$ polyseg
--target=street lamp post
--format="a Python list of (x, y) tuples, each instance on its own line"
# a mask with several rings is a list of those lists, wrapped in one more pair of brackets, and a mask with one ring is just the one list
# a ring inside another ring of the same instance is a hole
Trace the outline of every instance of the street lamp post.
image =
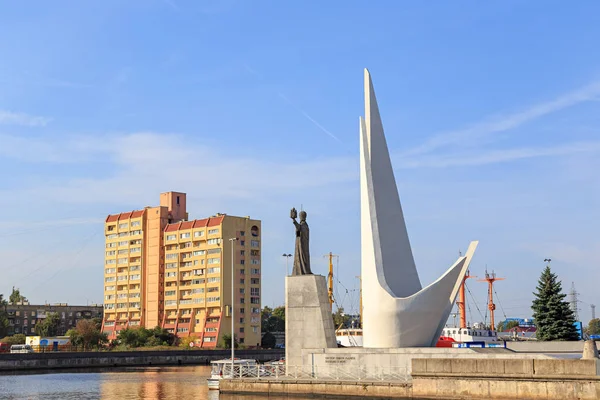
[(231, 246), (231, 292), (232, 290), (231, 299), (231, 360), (231, 377), (234, 378), (234, 368), (235, 346), (235, 312), (234, 310), (235, 298), (234, 281), (235, 283), (234, 274), (234, 245), (238, 238), (231, 238), (229, 239)]
[(292, 257), (292, 254), (287, 254), (285, 253), (281, 256), (286, 257), (286, 275), (289, 276), (289, 258)]

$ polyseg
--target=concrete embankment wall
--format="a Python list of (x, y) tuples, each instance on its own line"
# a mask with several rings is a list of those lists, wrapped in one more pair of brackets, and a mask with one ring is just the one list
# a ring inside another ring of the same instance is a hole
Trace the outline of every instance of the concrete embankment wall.
[(506, 344), (508, 349), (512, 350), (519, 353), (544, 353), (548, 354), (557, 353), (582, 353), (585, 341), (524, 341), (522, 342), (507, 342)]
[(412, 398), (469, 399), (522, 399), (591, 400), (600, 398), (600, 362), (595, 360), (552, 359), (414, 359), (412, 363)]
[[(141, 351), (119, 352), (82, 352), (11, 354), (0, 354), (0, 371), (11, 371), (45, 369), (74, 368), (139, 366), (158, 365), (190, 365), (207, 364), (211, 361), (230, 357), (230, 350), (175, 350), (173, 351)], [(267, 361), (279, 359), (284, 356), (284, 350), (239, 350), (235, 352), (236, 357), (261, 361)]]
[(410, 399), (412, 391), (411, 384), (407, 383), (363, 382), (356, 382), (305, 380), (298, 381), (288, 380), (273, 381), (252, 379), (228, 379), (220, 381), (220, 392), (227, 394), (248, 394), (264, 396), (271, 396), (330, 397), (334, 396), (364, 398), (386, 398)]
[(335, 396), (366, 398), (433, 399), (469, 399), (590, 400), (600, 399), (600, 361), (572, 359), (461, 358), (446, 359), (438, 358), (414, 358), (412, 362), (412, 383), (407, 383), (330, 380), (331, 381), (286, 378), (280, 379), (230, 379), (221, 381), (221, 392), (228, 394), (243, 394), (322, 397)]

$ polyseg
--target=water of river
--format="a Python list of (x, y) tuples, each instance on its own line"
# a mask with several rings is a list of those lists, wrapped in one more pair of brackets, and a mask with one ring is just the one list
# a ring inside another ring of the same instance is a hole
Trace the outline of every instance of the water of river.
[[(61, 372), (26, 374), (0, 375), (0, 400), (22, 399), (35, 400), (87, 400), (98, 399), (135, 400), (139, 399), (174, 400), (257, 400), (265, 397), (259, 396), (244, 396), (220, 395), (215, 391), (208, 391), (206, 379), (210, 376), (210, 366), (189, 366), (187, 367), (157, 367), (112, 369), (104, 371), (94, 370), (72, 370)], [(269, 400), (278, 400), (270, 396)]]

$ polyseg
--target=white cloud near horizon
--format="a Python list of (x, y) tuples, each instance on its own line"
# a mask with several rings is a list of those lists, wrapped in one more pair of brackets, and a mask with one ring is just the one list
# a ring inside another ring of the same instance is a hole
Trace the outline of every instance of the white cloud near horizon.
[(38, 116), (33, 116), (28, 114), (15, 112), (4, 110), (0, 110), (0, 124), (15, 125), (27, 126), (34, 127), (42, 127), (47, 125), (51, 120), (50, 118)]
[(547, 147), (529, 147), (482, 151), (477, 149), (472, 153), (430, 156), (406, 157), (399, 157), (398, 160), (401, 168), (442, 168), (464, 166), (478, 166), (490, 164), (503, 163), (532, 158), (570, 155), (580, 153), (595, 153), (600, 152), (600, 141), (589, 141), (587, 142), (576, 142)]
[(599, 100), (600, 92), (600, 81), (595, 81), (578, 89), (559, 96), (552, 100), (539, 103), (521, 111), (506, 115), (494, 117), (482, 122), (477, 123), (464, 129), (455, 130), (438, 134), (431, 137), (422, 144), (411, 149), (402, 154), (406, 156), (414, 156), (429, 153), (443, 147), (463, 142), (467, 142), (479, 138), (496, 133), (503, 132), (516, 128), (526, 123), (584, 102)]

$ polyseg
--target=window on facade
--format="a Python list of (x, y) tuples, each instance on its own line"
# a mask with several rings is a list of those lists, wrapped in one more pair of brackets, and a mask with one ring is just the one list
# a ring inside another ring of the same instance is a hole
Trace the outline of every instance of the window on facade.
[(208, 268), (207, 273), (211, 274), (212, 273), (220, 273), (220, 267), (214, 267), (212, 268)]
[(184, 233), (180, 234), (180, 237), (181, 239), (190, 238), (190, 233), (188, 232), (186, 233)]
[(243, 240), (240, 241), (240, 246), (245, 246), (245, 241)]
[(240, 314), (245, 314), (245, 308), (243, 307), (241, 308), (240, 309)]
[(239, 290), (240, 294), (245, 294), (245, 289), (244, 288), (240, 288)]
[(215, 238), (211, 239), (209, 239), (207, 240), (207, 244), (217, 244), (219, 243), (219, 239)]
[(240, 269), (240, 274), (244, 275), (245, 273), (245, 269)]
[(131, 223), (131, 227), (134, 227), (141, 226), (141, 222), (139, 221), (132, 221)]
[(194, 232), (194, 237), (200, 237), (204, 236), (204, 231), (198, 231)]
[(128, 223), (123, 223), (119, 224), (119, 229), (124, 229), (128, 228)]
[(239, 319), (239, 323), (244, 323), (245, 321), (245, 317), (244, 319), (243, 317)]
[(193, 251), (193, 256), (200, 256), (205, 254), (207, 252), (204, 250), (196, 250), (198, 251)]
[(243, 285), (245, 284), (245, 279), (240, 279), (240, 284)]
[(257, 278), (251, 278), (251, 284), (259, 284), (259, 279)]
[(257, 297), (251, 297), (251, 304), (260, 304), (260, 299)]
[(260, 263), (260, 261), (256, 259), (252, 259), (254, 260), (251, 260), (251, 264), (255, 265), (259, 265)]
[(255, 296), (259, 296), (260, 289), (258, 288), (251, 288), (251, 295)]
[(174, 240), (176, 239), (176, 235), (172, 234), (171, 235), (167, 235), (166, 238), (167, 241)]
[(254, 326), (252, 327), (253, 333), (258, 333), (258, 328), (257, 326)]
[(240, 327), (239, 330), (240, 333), (244, 333), (244, 327)]
[(245, 265), (245, 260), (240, 260), (240, 264), (243, 265)]
[(259, 241), (257, 240), (252, 240), (251, 243), (251, 247), (259, 247)]
[(251, 272), (253, 274), (260, 274), (260, 270), (255, 268), (253, 268)]

